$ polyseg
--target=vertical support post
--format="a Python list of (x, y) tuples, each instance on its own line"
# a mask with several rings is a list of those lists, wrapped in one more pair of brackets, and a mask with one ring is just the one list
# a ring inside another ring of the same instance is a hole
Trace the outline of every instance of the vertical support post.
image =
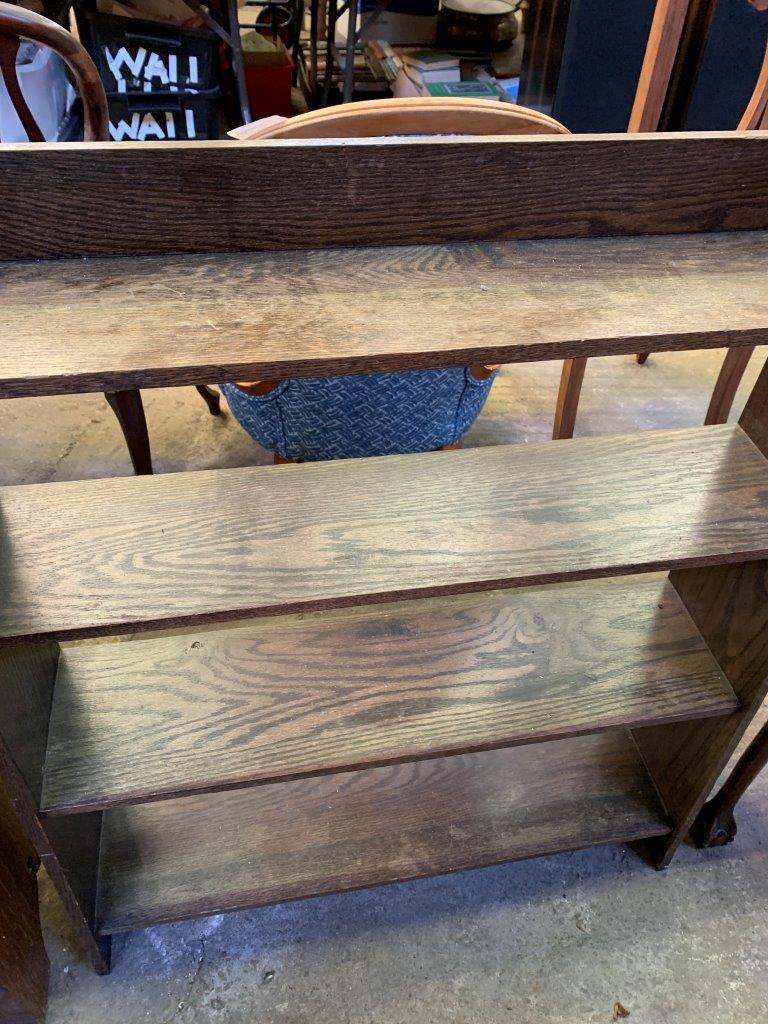
[(7, 799), (21, 828), (43, 862), (94, 969), (103, 974), (109, 971), (110, 940), (95, 936), (96, 889), (102, 817), (101, 812), (43, 820), (39, 813), (49, 721), (58, 664), (59, 646), (55, 643), (0, 646), (0, 796)]
[(0, 790), (0, 1024), (43, 1024), (46, 1012), (49, 966), (40, 927), (36, 875), (40, 862), (17, 820), (7, 795)]
[(705, 425), (726, 423), (740, 383), (754, 350), (754, 346), (728, 347), (716, 381), (704, 421)]
[[(637, 728), (631, 731), (674, 824), (671, 834), (654, 841), (651, 852), (659, 868), (666, 867), (685, 836), (768, 691), (768, 561), (762, 560), (738, 564), (679, 570), (670, 573), (670, 579), (707, 644), (729, 680), (741, 704), (740, 710), (730, 715), (692, 722)], [(740, 426), (768, 458), (768, 367), (766, 363), (740, 420)]]

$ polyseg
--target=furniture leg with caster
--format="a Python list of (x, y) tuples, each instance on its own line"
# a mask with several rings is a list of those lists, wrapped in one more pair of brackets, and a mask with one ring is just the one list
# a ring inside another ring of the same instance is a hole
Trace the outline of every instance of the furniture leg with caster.
[(706, 803), (699, 813), (691, 828), (691, 837), (699, 848), (706, 848), (727, 845), (735, 839), (737, 828), (734, 812), (735, 806), (768, 762), (768, 722), (761, 729), (737, 763), (731, 774), (716, 796)]

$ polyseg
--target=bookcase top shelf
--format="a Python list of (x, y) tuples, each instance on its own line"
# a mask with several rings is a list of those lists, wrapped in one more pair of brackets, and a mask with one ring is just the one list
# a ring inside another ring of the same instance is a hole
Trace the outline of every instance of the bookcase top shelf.
[(461, 243), (453, 244), (113, 258), (0, 263), (0, 397), (256, 379), (377, 371), (768, 343), (768, 295), (765, 288), (768, 231), (728, 233)]
[(0, 577), (4, 591), (0, 609), (0, 636), (5, 642), (27, 638), (70, 638), (350, 605), (747, 560), (768, 555), (768, 462), (739, 426), (717, 427), (326, 463), (7, 487), (0, 491)]

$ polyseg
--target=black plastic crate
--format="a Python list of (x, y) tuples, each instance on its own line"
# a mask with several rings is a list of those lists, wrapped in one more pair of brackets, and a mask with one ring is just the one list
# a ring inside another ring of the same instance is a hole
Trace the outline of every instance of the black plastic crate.
[(152, 91), (169, 91), (172, 85), (182, 91), (204, 91), (217, 87), (217, 40), (213, 33), (204, 29), (189, 29), (161, 23), (92, 13), (80, 20), (84, 44), (94, 60), (107, 93), (141, 92), (149, 85)]
[(219, 138), (218, 88), (198, 93), (144, 92), (130, 93), (112, 93), (107, 95), (110, 125), (110, 139), (117, 141), (156, 141)]

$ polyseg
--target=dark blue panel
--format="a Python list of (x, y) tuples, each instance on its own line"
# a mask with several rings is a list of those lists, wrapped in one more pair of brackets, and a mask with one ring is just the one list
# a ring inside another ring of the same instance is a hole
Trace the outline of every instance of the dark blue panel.
[(553, 116), (575, 132), (601, 132), (626, 130), (649, 33), (656, 0), (572, 0), (553, 112)]
[(768, 12), (756, 12), (746, 0), (719, 0), (713, 16), (711, 29), (697, 81), (688, 110), (685, 125), (686, 130), (726, 130), (735, 128), (754, 88), (768, 38)]

